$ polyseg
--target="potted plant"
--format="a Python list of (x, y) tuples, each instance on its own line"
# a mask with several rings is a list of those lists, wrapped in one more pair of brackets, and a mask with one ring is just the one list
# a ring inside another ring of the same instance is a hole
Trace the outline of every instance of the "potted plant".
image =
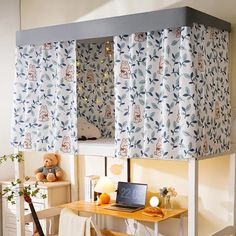
[(168, 210), (171, 210), (172, 208), (171, 201), (171, 197), (176, 197), (177, 195), (177, 191), (176, 193), (175, 188), (171, 187), (162, 187), (164, 188), (160, 189), (160, 195), (162, 198), (162, 207)]
[[(27, 175), (24, 179), (24, 181), (20, 179), (16, 179), (16, 180), (11, 182), (9, 186), (5, 187), (0, 194), (2, 198), (3, 197), (6, 197), (8, 201), (12, 204), (16, 204), (16, 200), (15, 202), (16, 197), (23, 196), (25, 201), (29, 204), (32, 215), (38, 232), (40, 236), (44, 236), (44, 235), (36, 213), (34, 207), (32, 203), (31, 197), (34, 197), (40, 195), (41, 198), (46, 198), (46, 194), (44, 194), (40, 193), (40, 190), (38, 186), (38, 182), (36, 181), (33, 185), (32, 183), (30, 184), (26, 182), (30, 180), (30, 179)], [(19, 154), (15, 154), (5, 155), (1, 157), (0, 158), (0, 164), (8, 160), (21, 162), (23, 159), (22, 153), (17, 153)], [(23, 181), (24, 185), (22, 186)]]

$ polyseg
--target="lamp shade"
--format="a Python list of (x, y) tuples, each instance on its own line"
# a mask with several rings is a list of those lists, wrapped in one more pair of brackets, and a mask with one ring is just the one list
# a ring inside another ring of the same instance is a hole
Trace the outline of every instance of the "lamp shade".
[(99, 193), (106, 193), (115, 192), (116, 190), (115, 185), (113, 183), (108, 177), (104, 176), (105, 177), (100, 177), (94, 189), (94, 191), (95, 191)]

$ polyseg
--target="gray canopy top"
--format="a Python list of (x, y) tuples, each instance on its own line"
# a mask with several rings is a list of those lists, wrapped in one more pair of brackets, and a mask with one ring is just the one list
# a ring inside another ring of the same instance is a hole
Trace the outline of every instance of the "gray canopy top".
[(17, 31), (16, 34), (16, 45), (19, 46), (30, 44), (38, 44), (48, 42), (75, 40), (95, 39), (112, 37), (116, 35), (127, 34), (138, 32), (146, 32), (156, 30), (161, 30), (167, 28), (174, 28), (184, 26), (192, 26), (193, 23), (198, 23), (229, 31), (231, 30), (231, 24), (225, 21), (212, 16), (189, 7), (182, 7), (180, 8), (176, 8), (150, 12), (120, 16), (108, 18), (72, 23), (53, 26)]

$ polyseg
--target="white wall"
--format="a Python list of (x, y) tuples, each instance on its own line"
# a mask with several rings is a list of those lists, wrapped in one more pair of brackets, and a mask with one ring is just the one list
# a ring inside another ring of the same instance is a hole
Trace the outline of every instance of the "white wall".
[[(11, 118), (12, 112), (13, 90), (13, 83), (15, 75), (15, 33), (19, 28), (20, 23), (19, 16), (19, 0), (0, 0), (0, 64), (0, 78), (1, 82), (0, 91), (0, 110), (1, 114), (0, 123), (0, 156), (5, 154), (9, 154), (13, 152), (13, 150), (10, 146), (10, 138)], [(11, 161), (6, 163), (0, 164), (0, 179), (14, 177), (13, 163)]]
[[(222, 0), (186, 0), (182, 1), (178, 0), (147, 0), (143, 1), (131, 0), (93, 0), (89, 1), (85, 0), (49, 0), (22, 0), (22, 28), (26, 29), (45, 26), (99, 18), (156, 10), (168, 7), (173, 7), (187, 5), (224, 19), (233, 23), (232, 44), (231, 78), (233, 91), (236, 85), (234, 77), (236, 77), (236, 40), (235, 36), (236, 16), (235, 12), (236, 6), (235, 0), (229, 0), (222, 2)], [(228, 157), (221, 157), (200, 162), (199, 173), (199, 235), (206, 236), (228, 224), (228, 205), (229, 197), (228, 193), (229, 171), (229, 161)], [(188, 167), (186, 162), (168, 161), (138, 160), (131, 160), (131, 177), (132, 181), (140, 181), (149, 183), (149, 190), (153, 192), (158, 192), (160, 187), (173, 185), (179, 193), (175, 200), (175, 205), (187, 207), (188, 183)], [(172, 236), (178, 235), (178, 226), (175, 219), (170, 224), (166, 222), (161, 225), (161, 232)], [(232, 104), (236, 108), (236, 93), (232, 94)], [(86, 158), (86, 165), (94, 165), (93, 159)]]
[(79, 159), (79, 199), (85, 199), (84, 190), (85, 187), (84, 182), (84, 177), (89, 175), (93, 175), (104, 176), (105, 174), (105, 161), (104, 157), (98, 156), (80, 156)]
[[(11, 122), (13, 90), (14, 71), (15, 57), (15, 33), (19, 28), (20, 23), (19, 16), (19, 0), (0, 0), (0, 73), (0, 78), (1, 82), (0, 91), (0, 111), (1, 115), (0, 122), (0, 156), (5, 154), (9, 154), (13, 152), (13, 150), (10, 146), (10, 132)], [(9, 161), (4, 163), (0, 164), (0, 179), (10, 178), (14, 177), (14, 167), (13, 162)], [(0, 235), (2, 235), (2, 218), (1, 209), (2, 203), (0, 198)]]

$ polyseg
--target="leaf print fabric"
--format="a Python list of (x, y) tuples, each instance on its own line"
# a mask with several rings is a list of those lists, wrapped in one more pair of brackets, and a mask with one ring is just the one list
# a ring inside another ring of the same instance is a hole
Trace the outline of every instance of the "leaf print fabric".
[[(16, 74), (14, 104), (14, 116), (12, 128), (12, 145), (19, 150), (42, 151), (60, 151), (66, 153), (77, 153), (77, 121), (79, 117), (84, 117), (99, 128), (103, 137), (111, 138), (115, 136), (116, 150), (115, 157), (165, 159), (183, 159), (194, 158), (223, 153), (230, 149), (230, 124), (231, 116), (228, 71), (228, 45), (229, 37), (228, 32), (197, 24), (190, 27), (186, 27), (118, 36), (114, 37), (114, 48), (105, 49), (112, 43), (84, 43), (73, 41), (49, 43), (41, 45), (28, 45), (17, 48)], [(110, 55), (114, 49), (114, 57)]]
[[(100, 130), (102, 138), (114, 138), (114, 128), (115, 124), (114, 119), (114, 71), (113, 73), (114, 63), (113, 54), (111, 44), (110, 42), (96, 43), (84, 43), (78, 42), (77, 47), (77, 70), (78, 92), (77, 96), (78, 98), (78, 117), (85, 117), (88, 121), (96, 126)], [(112, 50), (108, 54), (106, 48)]]
[(65, 153), (77, 153), (77, 102), (76, 59), (76, 41), (63, 42), (47, 43), (40, 45), (29, 45), (21, 47), (17, 47), (16, 58), (16, 76), (14, 96), (14, 114), (12, 138), (12, 145), (19, 150), (42, 151), (61, 151)]
[(182, 159), (195, 158), (222, 153), (230, 150), (230, 101), (228, 71), (228, 32), (197, 24), (192, 27), (187, 27), (127, 35), (123, 35), (114, 37), (114, 49), (115, 99), (115, 129), (116, 157), (139, 158), (172, 159)]

